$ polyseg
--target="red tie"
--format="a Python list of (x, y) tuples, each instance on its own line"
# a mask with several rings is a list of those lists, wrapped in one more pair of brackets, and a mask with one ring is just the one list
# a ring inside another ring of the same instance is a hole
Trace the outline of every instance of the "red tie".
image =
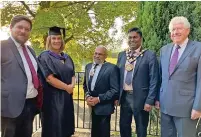
[(22, 48), (23, 50), (24, 55), (26, 59), (32, 75), (32, 81), (34, 85), (34, 88), (37, 89), (38, 89), (39, 85), (39, 80), (37, 74), (35, 70), (32, 62), (29, 56), (26, 48), (25, 45), (21, 47), (24, 47)]

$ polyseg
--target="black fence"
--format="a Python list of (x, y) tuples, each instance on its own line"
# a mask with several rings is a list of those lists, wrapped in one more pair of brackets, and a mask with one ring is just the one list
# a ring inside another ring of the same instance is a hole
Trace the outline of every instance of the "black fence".
[[(84, 72), (76, 72), (76, 77), (77, 81), (76, 82), (76, 86), (73, 94), (74, 102), (74, 106), (75, 122), (75, 126), (76, 128), (85, 129), (90, 129), (91, 127), (91, 122), (90, 109), (87, 104), (86, 105), (85, 98), (83, 88)], [(160, 132), (160, 118), (159, 111), (155, 109), (153, 109), (150, 113), (150, 119), (147, 132), (148, 135), (157, 136), (159, 136)], [(121, 107), (117, 106), (114, 113), (111, 118), (111, 131), (117, 132), (118, 134), (119, 130), (119, 122), (120, 112), (120, 108)], [(37, 115), (34, 121), (34, 132), (41, 128), (41, 124), (39, 116)], [(132, 125), (132, 129), (135, 134), (135, 126), (134, 121), (133, 119)], [(197, 126), (200, 128), (199, 130), (201, 132), (201, 124)], [(197, 133), (201, 135), (200, 132), (199, 132)]]
[[(83, 88), (84, 73), (82, 72), (77, 72), (76, 75), (77, 80), (76, 83), (76, 91), (74, 91), (74, 104), (75, 120), (75, 124), (76, 128), (88, 129), (92, 128), (91, 127), (90, 108), (88, 106), (85, 101), (84, 93)], [(160, 128), (159, 123), (160, 123), (159, 119), (159, 114), (158, 110), (155, 109), (154, 108), (150, 114), (150, 120), (148, 128), (147, 134), (155, 136), (159, 136), (160, 130)], [(119, 124), (120, 112), (120, 108), (121, 107), (117, 106), (114, 113), (111, 118), (111, 131), (114, 131), (119, 132)], [(135, 128), (134, 119), (132, 125), (133, 132), (135, 132)]]

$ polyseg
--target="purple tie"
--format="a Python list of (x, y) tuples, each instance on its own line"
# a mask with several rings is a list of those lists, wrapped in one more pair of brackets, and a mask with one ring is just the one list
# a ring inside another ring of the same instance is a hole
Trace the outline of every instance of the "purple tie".
[(175, 50), (170, 61), (169, 70), (169, 74), (171, 75), (174, 70), (176, 65), (178, 61), (178, 57), (179, 53), (178, 49), (181, 47), (177, 45)]
[(39, 85), (39, 80), (37, 74), (35, 70), (32, 62), (29, 56), (26, 48), (25, 45), (21, 47), (24, 47), (22, 48), (23, 50), (24, 55), (26, 59), (32, 75), (32, 81), (34, 85), (34, 88), (37, 89), (38, 89)]

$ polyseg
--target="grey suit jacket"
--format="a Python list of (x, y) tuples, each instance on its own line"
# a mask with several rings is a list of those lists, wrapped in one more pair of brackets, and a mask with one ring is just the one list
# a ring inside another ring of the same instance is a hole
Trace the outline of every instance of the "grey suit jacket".
[[(143, 56), (139, 56), (136, 61), (136, 64), (134, 69), (132, 87), (133, 85), (133, 92), (134, 104), (133, 104), (135, 113), (136, 112), (138, 112), (144, 108), (145, 103), (147, 104), (154, 105), (155, 100), (157, 93), (159, 89), (159, 66), (157, 58), (155, 53), (149, 50), (148, 50), (143, 53)], [(126, 52), (124, 51), (122, 52), (120, 52), (118, 56), (117, 66), (119, 67), (120, 71), (120, 104), (122, 100), (121, 100), (123, 92), (124, 76), (125, 67), (126, 59)]]
[(172, 74), (170, 76), (168, 71), (169, 67), (170, 59), (173, 46), (173, 44), (172, 43), (162, 47), (160, 57), (160, 69), (162, 84), (161, 82), (160, 95), (160, 104), (161, 112), (168, 114), (172, 116), (183, 117), (190, 117), (192, 108), (196, 110), (201, 111), (201, 44), (200, 42), (192, 41), (189, 40), (185, 50), (184, 51), (177, 64)]
[[(26, 97), (27, 87), (28, 82), (23, 63), (20, 55), (15, 44), (14, 43), (11, 38), (7, 39), (9, 40), (1, 41), (1, 116), (6, 117), (14, 118), (20, 115), (24, 107)], [(34, 52), (30, 47), (29, 49), (35, 58), (36, 60), (36, 57)]]
[(103, 64), (97, 78), (94, 89), (93, 91), (89, 91), (88, 84), (89, 72), (92, 66), (92, 63), (87, 64), (85, 68), (85, 72), (83, 88), (84, 88), (85, 93), (86, 97), (88, 95), (95, 97), (99, 97), (100, 101), (96, 106), (92, 107), (92, 108), (96, 114), (97, 115), (109, 115), (113, 113), (114, 111), (114, 101), (119, 99), (119, 71), (116, 65), (107, 62)]

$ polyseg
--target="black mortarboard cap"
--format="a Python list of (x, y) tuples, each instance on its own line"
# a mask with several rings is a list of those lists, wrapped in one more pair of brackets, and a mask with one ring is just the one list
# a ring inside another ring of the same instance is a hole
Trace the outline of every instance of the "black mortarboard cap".
[(63, 32), (63, 36), (65, 39), (65, 28), (58, 27), (56, 26), (52, 26), (54, 27), (50, 27), (48, 33), (48, 35), (62, 35), (62, 31)]

